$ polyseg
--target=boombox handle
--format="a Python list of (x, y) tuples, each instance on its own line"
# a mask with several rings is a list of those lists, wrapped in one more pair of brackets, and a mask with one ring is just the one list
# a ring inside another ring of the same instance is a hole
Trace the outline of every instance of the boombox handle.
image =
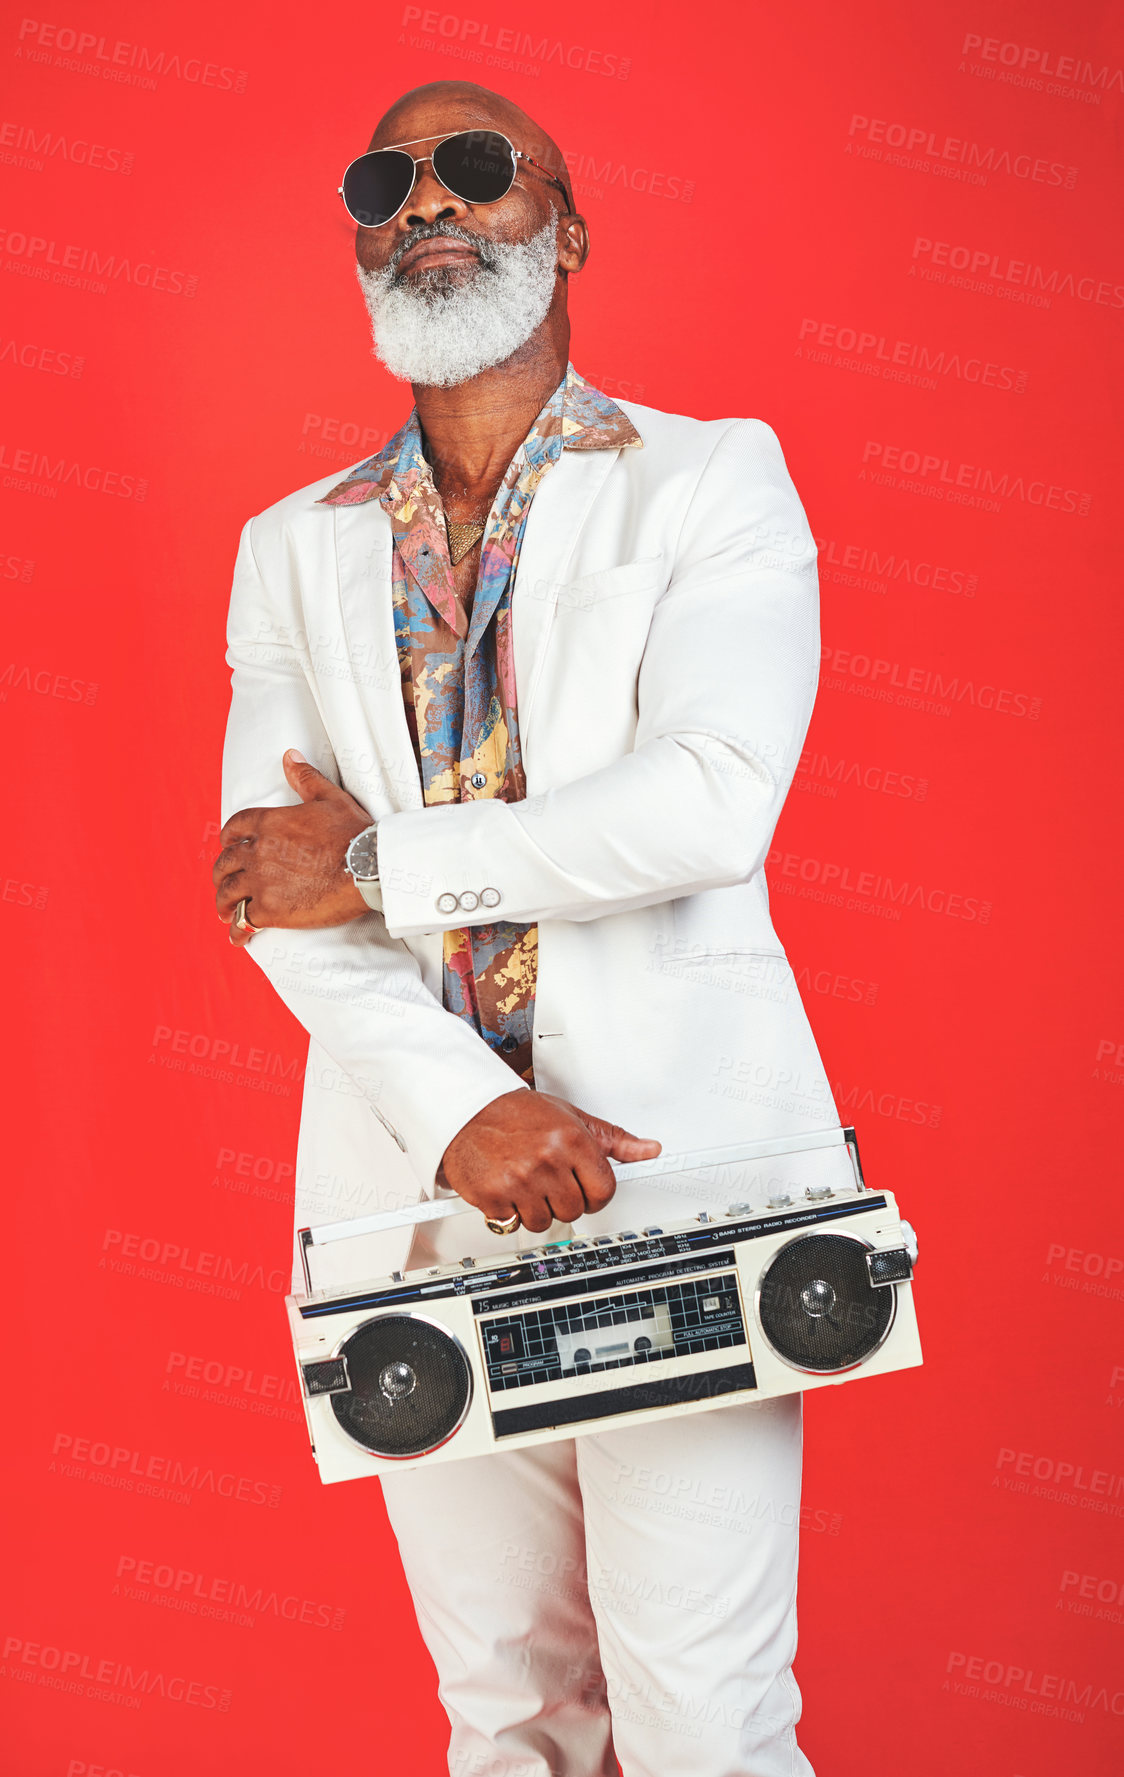
[[(724, 1164), (847, 1145), (858, 1190), (866, 1190), (854, 1127), (844, 1127), (775, 1139), (746, 1142), (627, 1164), (610, 1163), (619, 1184)], [(440, 1200), (429, 1200), (398, 1210), (300, 1230), (299, 1237), (303, 1249), (355, 1236), (387, 1232), (459, 1215), (475, 1207), (456, 1196)]]

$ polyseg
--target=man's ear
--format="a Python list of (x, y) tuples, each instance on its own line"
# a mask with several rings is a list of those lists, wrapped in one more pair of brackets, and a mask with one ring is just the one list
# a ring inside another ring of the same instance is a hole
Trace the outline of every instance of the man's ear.
[(586, 220), (579, 214), (573, 214), (567, 220), (565, 230), (565, 243), (559, 253), (559, 268), (567, 275), (571, 272), (580, 272), (588, 257), (591, 245)]

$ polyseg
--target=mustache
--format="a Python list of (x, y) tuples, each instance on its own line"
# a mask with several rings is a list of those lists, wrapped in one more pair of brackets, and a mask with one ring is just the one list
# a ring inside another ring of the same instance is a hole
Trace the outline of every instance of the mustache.
[(391, 280), (396, 278), (403, 258), (407, 252), (423, 242), (438, 239), (452, 239), (464, 244), (474, 251), (485, 270), (495, 270), (497, 260), (485, 239), (451, 222), (436, 222), (432, 224), (421, 224), (414, 227), (392, 252), (385, 269)]

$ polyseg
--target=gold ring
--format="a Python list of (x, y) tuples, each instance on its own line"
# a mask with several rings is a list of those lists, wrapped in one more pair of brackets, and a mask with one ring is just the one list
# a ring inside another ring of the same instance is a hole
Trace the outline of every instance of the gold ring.
[(511, 1216), (503, 1220), (485, 1217), (485, 1225), (494, 1235), (505, 1236), (514, 1233), (521, 1225), (521, 1217), (518, 1211), (514, 1211)]
[(233, 925), (239, 930), (253, 935), (262, 929), (252, 924), (246, 917), (246, 910), (248, 898), (243, 898), (237, 903), (233, 921)]

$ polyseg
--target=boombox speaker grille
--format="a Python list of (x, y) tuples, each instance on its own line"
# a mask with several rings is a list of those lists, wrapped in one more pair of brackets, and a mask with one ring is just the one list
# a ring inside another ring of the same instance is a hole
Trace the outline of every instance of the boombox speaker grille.
[(894, 1314), (894, 1288), (872, 1286), (868, 1274), (865, 1244), (853, 1238), (827, 1234), (801, 1236), (781, 1249), (765, 1268), (759, 1289), (759, 1314), (765, 1335), (778, 1354), (799, 1369), (820, 1372), (843, 1370), (862, 1361), (883, 1342)]
[(472, 1382), (469, 1364), (458, 1342), (442, 1327), (409, 1315), (384, 1315), (362, 1324), (344, 1342), (340, 1351), (347, 1361), (351, 1389), (330, 1395), (331, 1407), (342, 1428), (352, 1439), (378, 1456), (403, 1458), (420, 1456), (443, 1444), (461, 1424), (471, 1397)]

